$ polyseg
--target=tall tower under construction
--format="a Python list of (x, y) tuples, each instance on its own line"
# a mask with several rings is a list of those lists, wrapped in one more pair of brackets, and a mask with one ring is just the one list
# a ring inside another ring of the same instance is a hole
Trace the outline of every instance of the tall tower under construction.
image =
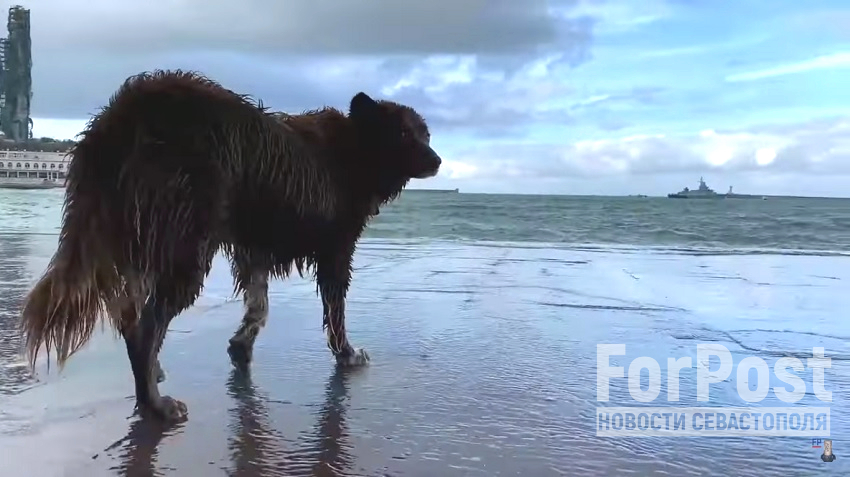
[(20, 6), (14, 6), (9, 9), (7, 25), (8, 37), (0, 40), (0, 129), (7, 139), (15, 141), (26, 141), (31, 138), (31, 131), (32, 121), (30, 115), (30, 107), (32, 96), (32, 62), (30, 28), (30, 10)]

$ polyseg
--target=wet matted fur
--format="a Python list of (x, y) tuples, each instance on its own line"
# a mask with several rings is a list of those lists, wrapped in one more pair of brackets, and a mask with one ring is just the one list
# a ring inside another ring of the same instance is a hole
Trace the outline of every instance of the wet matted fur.
[(362, 92), (352, 98), (348, 114), (329, 108), (293, 115), (272, 112), (211, 80), (191, 72), (157, 71), (129, 77), (99, 114), (92, 118), (71, 153), (59, 246), (48, 267), (24, 303), (21, 322), (32, 367), (41, 346), (54, 351), (60, 366), (89, 340), (100, 317), (107, 316), (112, 326), (123, 335), (135, 380), (137, 407), (160, 419), (184, 419), (186, 405), (158, 393), (158, 353), (171, 319), (195, 303), (216, 253), (222, 250), (231, 261), (236, 293), (244, 291), (245, 315), (228, 348), (234, 366), (248, 365), (255, 340), (268, 315), (267, 283), (270, 277), (285, 278), (292, 270), (313, 272), (323, 304), (323, 322), (329, 346), (340, 365), (365, 364), (369, 355), (347, 342), (344, 310), (355, 246), (370, 217), (378, 213), (378, 207), (398, 196), (410, 179), (435, 176), (442, 160), (430, 147), (430, 134), (424, 120), (410, 107), (386, 101), (375, 101)]

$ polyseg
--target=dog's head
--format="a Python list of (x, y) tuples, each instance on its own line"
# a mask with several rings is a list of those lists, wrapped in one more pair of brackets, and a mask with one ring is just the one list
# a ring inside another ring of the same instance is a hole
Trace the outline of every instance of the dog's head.
[(430, 133), (424, 119), (411, 107), (388, 101), (375, 101), (362, 91), (352, 98), (349, 111), (349, 116), (356, 130), (360, 147), (370, 169), (369, 173), (377, 181), (378, 195), (382, 203), (395, 197), (411, 179), (425, 179), (435, 176), (438, 172), (442, 161), (440, 157), (430, 146)]

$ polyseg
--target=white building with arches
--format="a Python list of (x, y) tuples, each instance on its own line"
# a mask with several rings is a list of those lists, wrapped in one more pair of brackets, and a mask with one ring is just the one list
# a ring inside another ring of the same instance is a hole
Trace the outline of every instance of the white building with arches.
[(59, 187), (64, 187), (66, 174), (70, 161), (65, 152), (23, 151), (11, 150), (0, 150), (0, 188), (33, 189), (39, 189)]

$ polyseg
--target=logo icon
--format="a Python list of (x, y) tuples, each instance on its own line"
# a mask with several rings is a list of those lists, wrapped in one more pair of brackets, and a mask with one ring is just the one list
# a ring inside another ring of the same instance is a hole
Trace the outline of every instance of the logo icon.
[(823, 439), (823, 452), (821, 456), (821, 460), (825, 462), (832, 462), (836, 459), (836, 455), (833, 454), (833, 450), (832, 439)]
[(811, 441), (812, 445), (812, 449), (820, 449), (822, 448), (823, 440), (820, 438), (812, 438)]

